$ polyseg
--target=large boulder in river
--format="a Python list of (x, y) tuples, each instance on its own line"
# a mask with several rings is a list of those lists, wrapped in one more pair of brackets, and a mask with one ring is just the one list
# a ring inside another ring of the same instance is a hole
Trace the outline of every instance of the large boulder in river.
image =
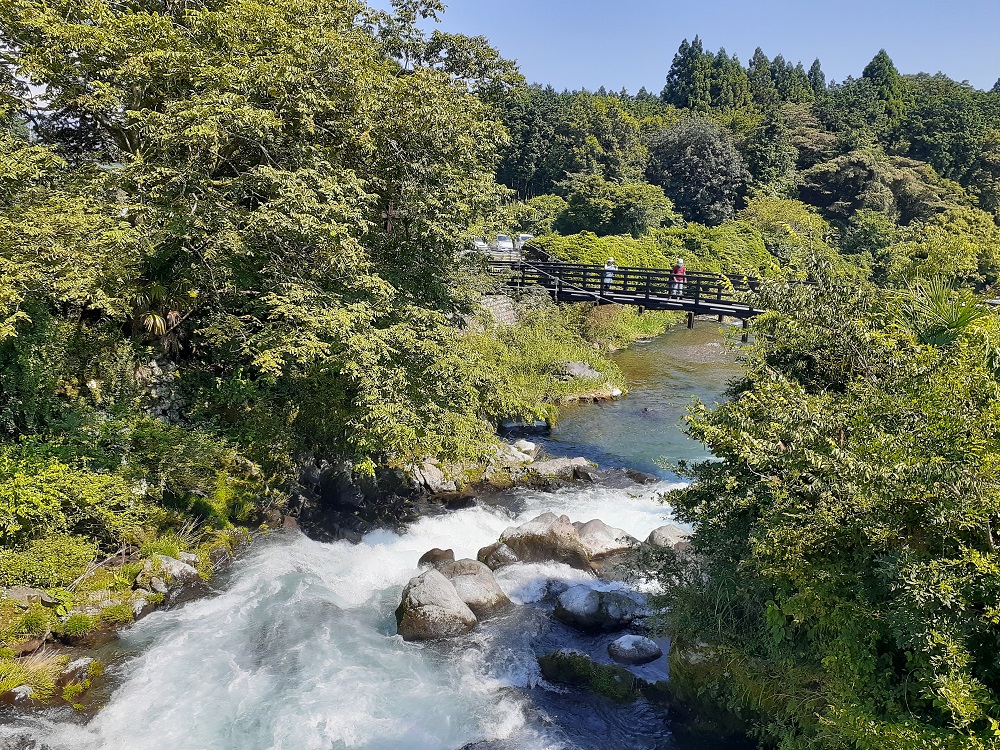
[(653, 530), (647, 538), (646, 543), (652, 546), (660, 548), (682, 550), (690, 548), (690, 540), (691, 533), (677, 526), (668, 524)]
[(581, 541), (577, 530), (566, 515), (558, 516), (550, 512), (541, 515), (521, 526), (511, 527), (504, 531), (499, 541), (510, 548), (521, 562), (560, 562), (582, 570), (591, 570), (589, 555)]
[(584, 523), (576, 522), (572, 524), (576, 529), (581, 542), (592, 561), (630, 550), (640, 542), (623, 530), (609, 526), (599, 519), (595, 519)]
[(433, 548), (421, 556), (418, 561), (418, 567), (432, 566), (437, 567), (443, 564), (455, 561), (454, 552), (452, 549), (447, 549)]
[(470, 608), (465, 604), (450, 581), (436, 569), (432, 569), (410, 580), (403, 592), (401, 603), (396, 610), (397, 632), (407, 641), (429, 640), (463, 635), (471, 631), (477, 623), (477, 618)]
[(585, 458), (579, 457), (577, 458), (562, 458), (533, 463), (529, 466), (530, 471), (546, 477), (551, 477), (567, 479), (574, 479), (576, 470), (588, 469), (591, 465)]
[(649, 663), (661, 657), (663, 652), (659, 645), (651, 639), (637, 635), (624, 635), (608, 645), (608, 653), (611, 658), (620, 663), (631, 665), (640, 665)]
[(442, 564), (438, 569), (441, 574), (451, 582), (460, 598), (479, 619), (486, 618), (511, 606), (511, 601), (496, 582), (491, 569), (481, 562), (469, 559)]
[(560, 621), (578, 629), (591, 633), (612, 632), (626, 627), (637, 618), (646, 613), (643, 599), (640, 595), (619, 590), (605, 591), (595, 589), (585, 584), (570, 587), (558, 597), (557, 603), (553, 614)]
[(498, 542), (480, 549), (477, 555), (478, 561), (484, 564), (492, 570), (496, 570), (507, 565), (513, 564), (519, 561), (518, 557), (511, 548), (502, 542)]

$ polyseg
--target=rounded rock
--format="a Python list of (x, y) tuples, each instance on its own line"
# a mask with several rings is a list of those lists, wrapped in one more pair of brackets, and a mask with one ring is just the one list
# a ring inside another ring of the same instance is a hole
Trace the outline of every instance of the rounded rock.
[(490, 568), (481, 562), (469, 559), (464, 559), (443, 564), (438, 569), (441, 574), (450, 580), (460, 598), (473, 612), (480, 619), (493, 615), (511, 606), (511, 602), (497, 583)]
[(630, 665), (640, 665), (649, 663), (659, 658), (663, 655), (662, 649), (651, 639), (636, 635), (625, 635), (608, 645), (608, 653), (611, 658), (620, 663)]
[(424, 567), (428, 566), (437, 567), (445, 563), (454, 562), (455, 558), (453, 549), (447, 549), (433, 548), (425, 553), (418, 559), (418, 567)]
[(402, 593), (402, 600), (396, 611), (397, 631), (406, 641), (428, 640), (452, 637), (465, 634), (471, 631), (477, 623), (477, 618), (470, 608), (463, 602), (452, 583), (436, 569), (432, 568), (409, 582)]

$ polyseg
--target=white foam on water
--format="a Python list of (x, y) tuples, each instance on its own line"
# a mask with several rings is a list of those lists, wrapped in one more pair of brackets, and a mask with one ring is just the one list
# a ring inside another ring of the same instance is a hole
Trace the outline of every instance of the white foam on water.
[[(620, 490), (592, 487), (547, 493), (523, 491), (517, 498), (523, 510), (514, 517), (499, 508), (476, 507), (422, 520), (401, 535), (383, 531), (368, 535), (362, 544), (321, 544), (302, 537), (263, 540), (237, 564), (223, 593), (171, 610), (156, 612), (123, 633), (124, 642), (142, 651), (121, 669), (125, 677), (105, 707), (84, 727), (53, 711), (0, 729), (0, 740), (27, 735), (41, 748), (62, 750), (338, 750), (342, 748), (444, 750), (488, 739), (508, 747), (557, 750), (561, 742), (547, 733), (546, 724), (530, 717), (524, 698), (515, 689), (539, 684), (541, 677), (531, 647), (530, 626), (513, 638), (508, 630), (485, 623), (470, 636), (445, 643), (410, 644), (395, 635), (394, 611), (403, 585), (417, 573), (417, 558), (431, 547), (453, 548), (457, 557), (475, 557), (478, 549), (496, 540), (506, 527), (549, 511), (582, 521), (598, 518), (641, 539), (670, 515), (656, 497), (667, 484)], [(563, 565), (517, 565), (499, 571), (498, 581), (515, 603), (537, 602), (551, 585), (565, 588), (594, 578)]]

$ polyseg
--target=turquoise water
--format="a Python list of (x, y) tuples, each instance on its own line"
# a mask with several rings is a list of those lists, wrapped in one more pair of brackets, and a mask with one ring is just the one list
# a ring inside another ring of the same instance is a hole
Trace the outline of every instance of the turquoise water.
[(650, 342), (638, 344), (613, 356), (625, 375), (629, 389), (627, 397), (619, 401), (601, 404), (564, 407), (560, 420), (550, 435), (538, 438), (548, 451), (557, 455), (582, 455), (604, 467), (629, 467), (656, 474), (665, 479), (674, 479), (677, 475), (668, 468), (678, 462), (703, 460), (711, 456), (704, 446), (683, 434), (683, 419), (694, 398), (710, 404), (723, 400), (728, 384), (740, 376), (739, 351), (729, 345), (718, 323), (698, 321), (694, 330), (679, 327)]

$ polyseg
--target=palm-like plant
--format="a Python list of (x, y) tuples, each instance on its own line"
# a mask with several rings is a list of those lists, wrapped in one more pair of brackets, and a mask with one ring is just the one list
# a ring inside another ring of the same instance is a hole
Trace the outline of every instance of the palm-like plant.
[(900, 314), (903, 323), (913, 330), (920, 342), (937, 347), (949, 346), (978, 321), (990, 315), (991, 311), (969, 290), (956, 290), (940, 278), (935, 278), (928, 281), (920, 281), (908, 287), (901, 297)]

